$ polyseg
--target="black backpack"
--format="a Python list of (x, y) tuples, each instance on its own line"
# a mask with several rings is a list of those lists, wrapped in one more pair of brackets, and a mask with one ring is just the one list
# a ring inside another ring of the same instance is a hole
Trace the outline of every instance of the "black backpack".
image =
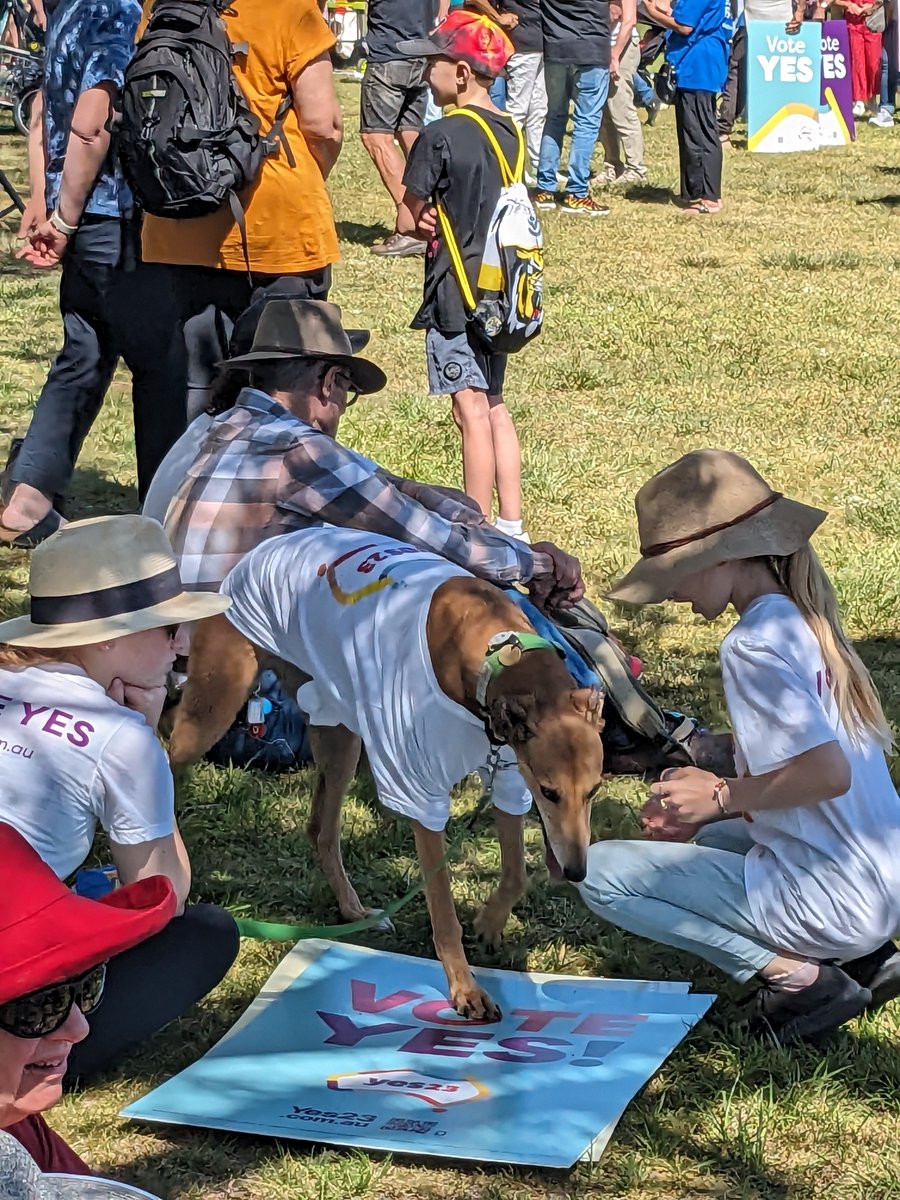
[(192, 218), (211, 214), (228, 202), (239, 227), (247, 259), (244, 215), (236, 194), (256, 181), (264, 159), (283, 145), (291, 166), (296, 165), (281, 126), (291, 104), (290, 94), (283, 99), (268, 137), (261, 136), (259, 118), (252, 113), (232, 71), (232, 56), (249, 52), (246, 44), (232, 47), (221, 14), (228, 6), (228, 0), (156, 0), (148, 23), (125, 74), (118, 127), (118, 150), (123, 170), (143, 211), (164, 218)]

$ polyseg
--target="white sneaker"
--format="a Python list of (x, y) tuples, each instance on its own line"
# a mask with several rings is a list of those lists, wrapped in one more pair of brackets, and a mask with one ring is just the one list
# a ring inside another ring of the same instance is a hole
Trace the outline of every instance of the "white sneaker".
[(852, 115), (856, 118), (864, 117), (866, 110), (866, 104), (862, 101), (857, 101), (853, 103), (852, 110)]
[(868, 122), (870, 126), (872, 126), (883, 129), (892, 129), (894, 126), (894, 115), (889, 109), (882, 107), (877, 114), (871, 117)]

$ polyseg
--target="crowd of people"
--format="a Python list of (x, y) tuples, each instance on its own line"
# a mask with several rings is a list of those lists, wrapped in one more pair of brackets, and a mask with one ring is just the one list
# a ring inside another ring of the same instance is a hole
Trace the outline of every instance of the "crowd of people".
[[(64, 338), (24, 438), (13, 445), (0, 487), (0, 538), (31, 553), (27, 612), (0, 625), (0, 965), (0, 1164), (14, 1138), (38, 1171), (90, 1172), (39, 1115), (58, 1100), (65, 1080), (82, 1087), (212, 990), (230, 970), (240, 948), (235, 920), (215, 904), (191, 904), (191, 859), (175, 820), (174, 783), (158, 729), (175, 659), (189, 656), (192, 624), (228, 610), (228, 574), (265, 540), (315, 525), (360, 529), (426, 550), (496, 585), (522, 584), (545, 611), (578, 600), (586, 590), (577, 558), (548, 541), (532, 543), (522, 525), (519, 442), (502, 394), (506, 357), (475, 337), (457, 272), (475, 279), (510, 160), (528, 159), (536, 206), (584, 216), (604, 210), (592, 194), (592, 158), (600, 136), (607, 162), (599, 182), (638, 182), (647, 175), (635, 106), (659, 107), (642, 93), (636, 17), (667, 31), (686, 212), (708, 216), (720, 210), (722, 140), (741, 100), (717, 107), (717, 94), (739, 84), (731, 13), (721, 0), (589, 0), (469, 0), (467, 6), (370, 0), (370, 62), (361, 96), (361, 136), (394, 204), (393, 231), (376, 253), (425, 252), (424, 297), (412, 325), (423, 332), (430, 390), (450, 397), (462, 440), (464, 491), (399, 477), (339, 440), (345, 409), (389, 384), (384, 370), (363, 355), (369, 331), (346, 328), (329, 295), (339, 246), (325, 182), (340, 154), (343, 126), (329, 59), (334, 38), (315, 0), (242, 0), (221, 14), (231, 40), (249, 47), (233, 70), (254, 114), (270, 129), (288, 95), (281, 150), (264, 159), (256, 184), (242, 200), (243, 230), (230, 208), (197, 218), (137, 217), (133, 193), (111, 146), (116, 102), (152, 0), (47, 0), (47, 75), (29, 146), (32, 194), (21, 226), (28, 263), (59, 268)], [(900, 995), (900, 802), (884, 760), (893, 738), (871, 678), (842, 629), (833, 588), (809, 541), (827, 514), (775, 491), (744, 459), (722, 450), (689, 453), (647, 481), (636, 497), (641, 558), (610, 595), (625, 604), (684, 603), (710, 621), (732, 607), (739, 618), (720, 649), (736, 772), (722, 777), (694, 766), (664, 772), (641, 812), (645, 838), (593, 845), (580, 897), (605, 922), (698, 955), (743, 984), (755, 979), (746, 1028), (784, 1045), (816, 1040)], [(65, 496), (80, 448), (121, 357), (132, 371), (140, 514), (66, 522)], [(107, 836), (115, 878), (92, 899), (77, 882), (99, 830)], [(564, 183), (557, 178), (570, 108), (574, 123)], [(450, 254), (445, 230), (454, 229), (462, 266)]]

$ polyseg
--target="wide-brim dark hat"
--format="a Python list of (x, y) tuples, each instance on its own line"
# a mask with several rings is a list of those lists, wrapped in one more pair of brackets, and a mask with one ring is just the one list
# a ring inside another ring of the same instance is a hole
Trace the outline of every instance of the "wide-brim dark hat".
[(345, 330), (341, 321), (341, 310), (335, 305), (324, 301), (274, 298), (264, 304), (249, 351), (228, 359), (220, 365), (230, 369), (251, 366), (257, 363), (294, 358), (313, 359), (342, 366), (347, 372), (355, 389), (362, 394), (371, 394), (382, 390), (387, 381), (385, 373), (370, 360), (359, 357), (358, 353), (369, 341), (369, 332), (365, 330)]

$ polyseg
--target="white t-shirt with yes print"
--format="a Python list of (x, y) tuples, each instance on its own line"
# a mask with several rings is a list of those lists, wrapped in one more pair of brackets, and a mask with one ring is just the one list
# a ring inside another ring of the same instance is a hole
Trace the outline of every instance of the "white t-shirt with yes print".
[(171, 835), (175, 829), (173, 777), (163, 747), (143, 716), (113, 701), (101, 686), (78, 667), (68, 664), (49, 664), (17, 669), (0, 669), (0, 819), (17, 829), (61, 879), (67, 877), (86, 860), (99, 825), (114, 843), (132, 845)]
[(854, 742), (840, 718), (816, 637), (793, 602), (784, 595), (766, 595), (753, 602), (723, 641), (720, 657), (727, 704), (736, 742), (738, 772), (757, 776), (772, 772), (815, 747), (837, 741), (851, 766), (851, 789), (840, 797), (812, 805), (753, 813), (748, 829), (756, 844), (746, 857), (744, 874), (749, 903), (760, 931), (774, 947), (814, 957), (847, 960), (869, 952), (900, 930), (900, 802), (881, 748), (870, 739)]

